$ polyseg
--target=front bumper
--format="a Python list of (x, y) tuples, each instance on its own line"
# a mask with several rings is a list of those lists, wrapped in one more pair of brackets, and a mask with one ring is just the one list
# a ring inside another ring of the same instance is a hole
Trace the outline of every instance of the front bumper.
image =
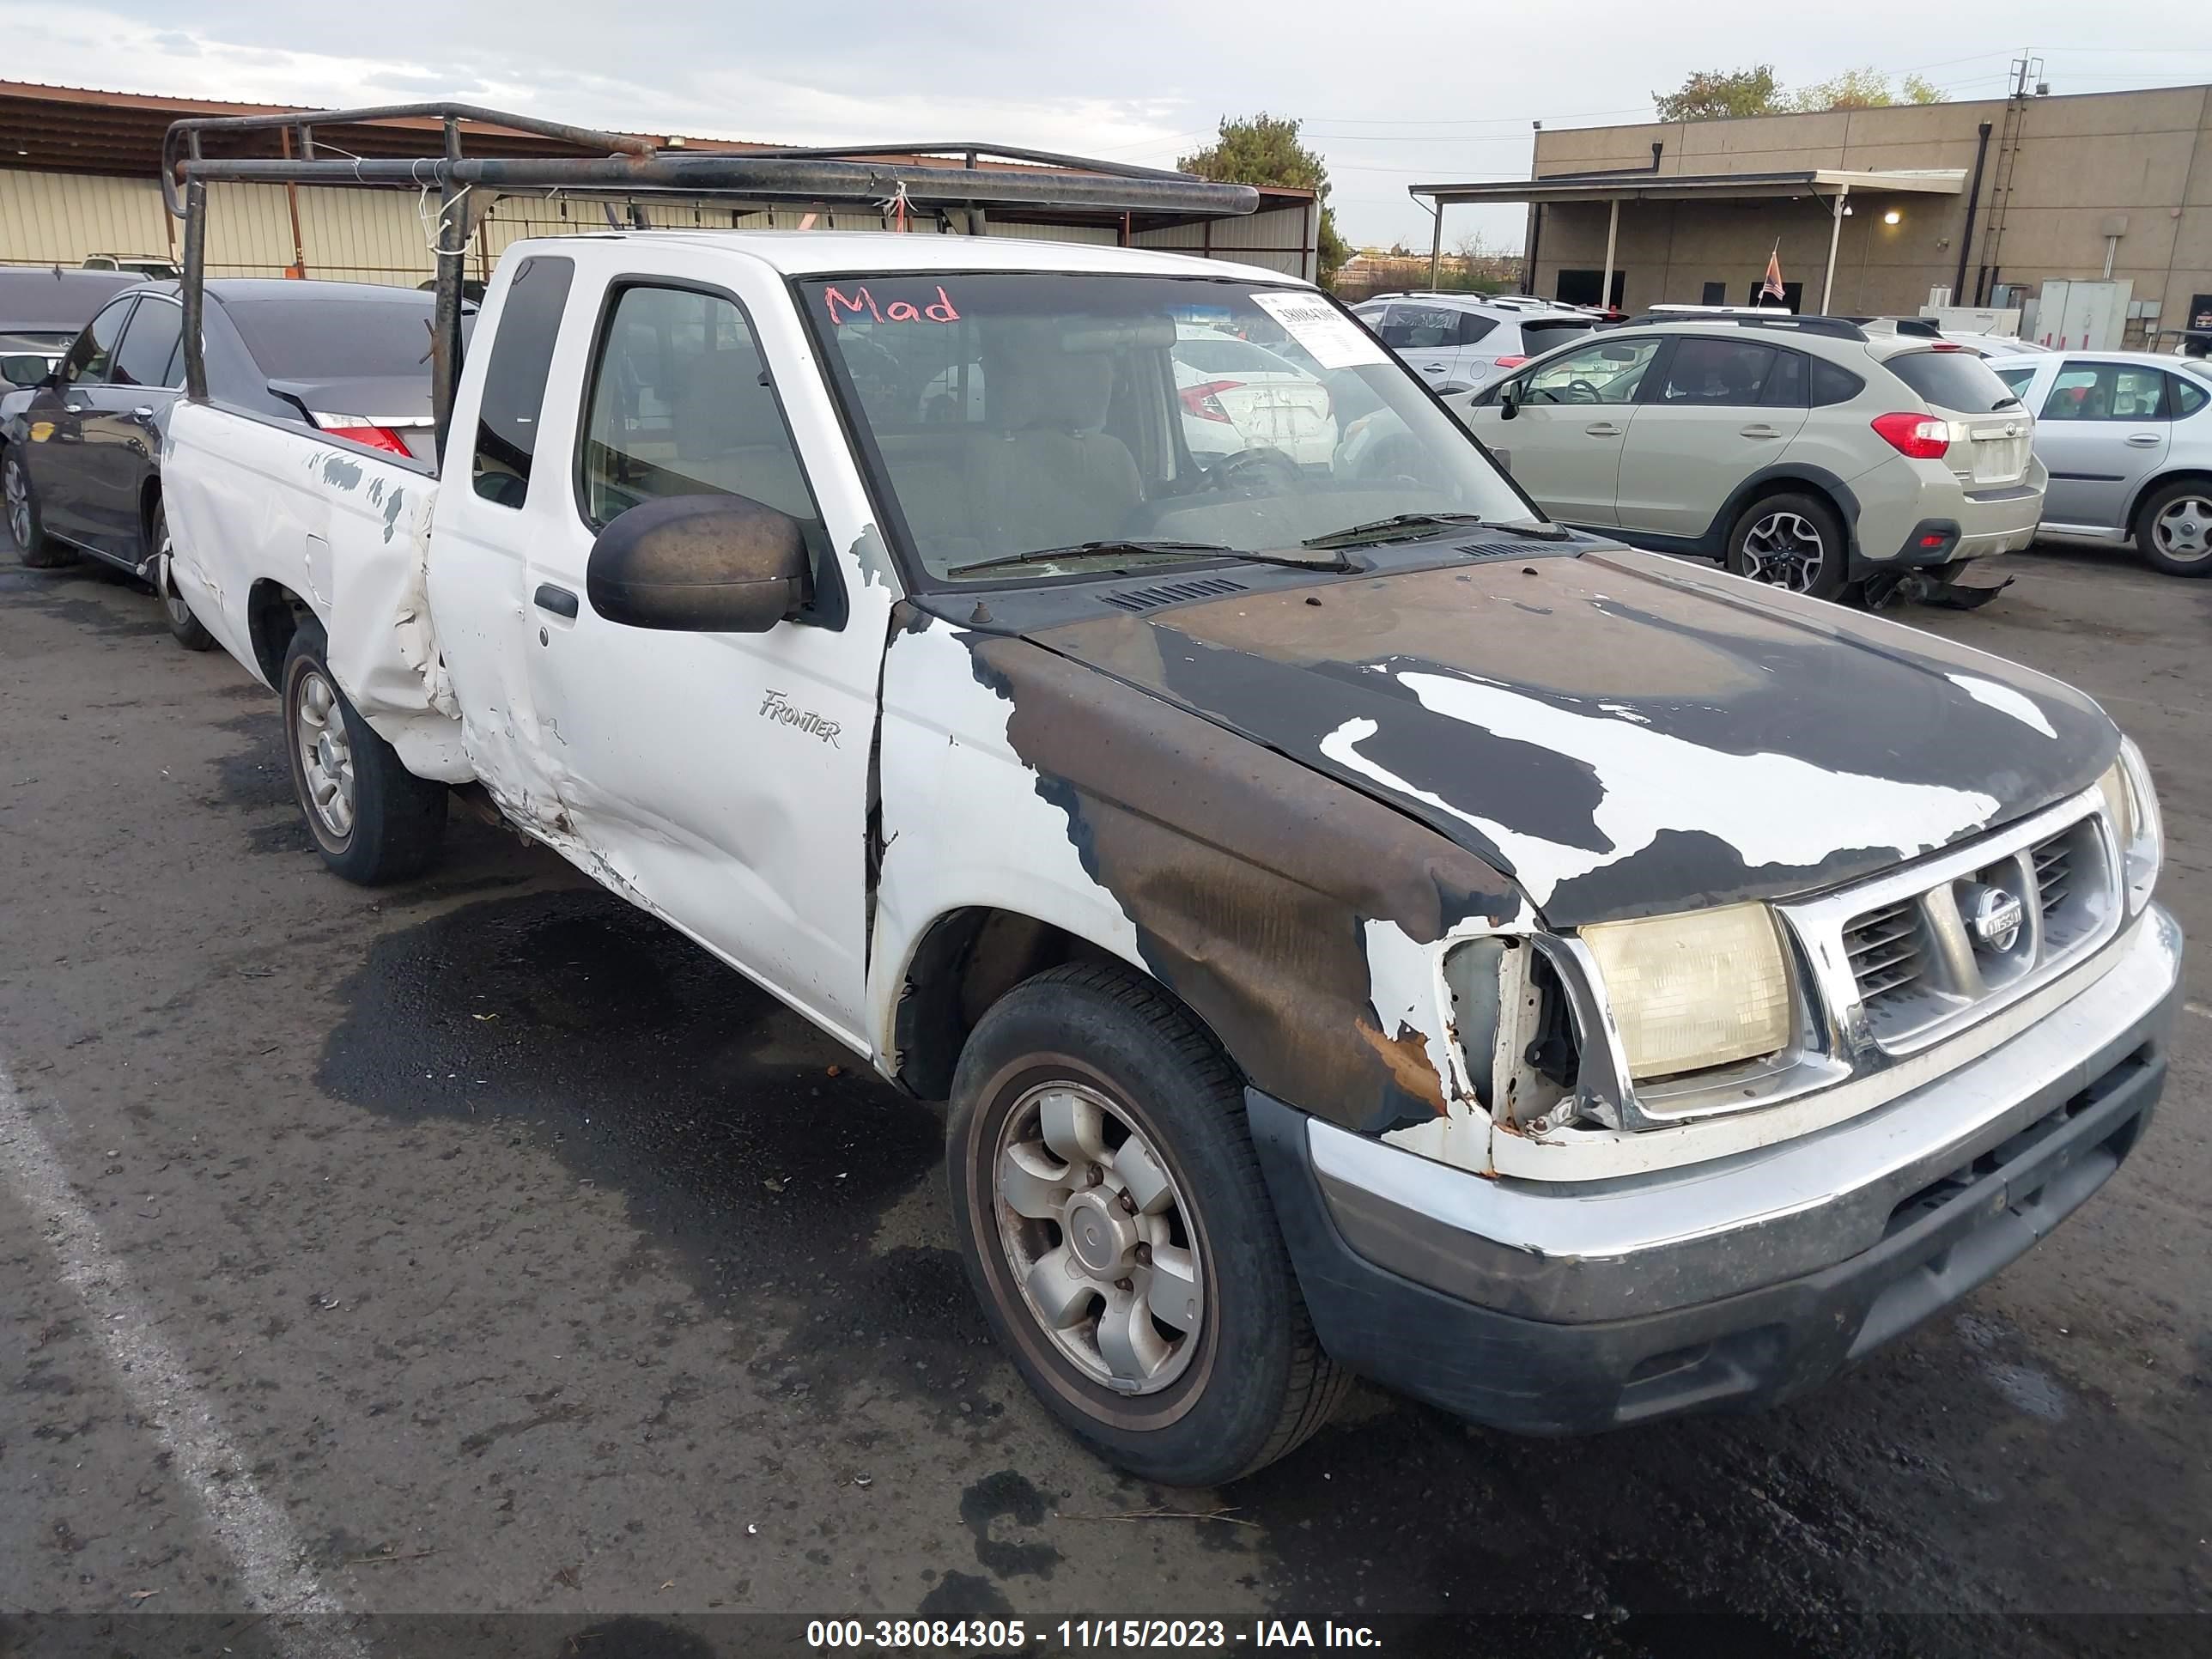
[(2179, 927), (2156, 906), (2111, 949), (2124, 955), (2097, 982), (2014, 1038), (1911, 1094), (1820, 1133), (1713, 1163), (1619, 1182), (1558, 1184), (1483, 1178), (1338, 1129), (1249, 1091), (1250, 1127), (1318, 1336), (1334, 1358), (1376, 1381), (1481, 1422), (1526, 1433), (1582, 1433), (1693, 1410), (1768, 1404), (1807, 1389), (1966, 1293), (2033, 1245), (2105, 1182), (2139, 1140), (2166, 1079), (2165, 1048), (2180, 991)]

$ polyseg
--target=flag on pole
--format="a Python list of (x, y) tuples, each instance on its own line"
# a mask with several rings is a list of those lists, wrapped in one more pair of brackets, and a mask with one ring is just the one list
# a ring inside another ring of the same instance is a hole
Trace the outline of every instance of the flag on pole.
[(1786, 302), (1786, 295), (1778, 259), (1778, 238), (1771, 253), (1763, 283), (1759, 290), (1759, 296), (1763, 298), (1770, 296), (1778, 301)]

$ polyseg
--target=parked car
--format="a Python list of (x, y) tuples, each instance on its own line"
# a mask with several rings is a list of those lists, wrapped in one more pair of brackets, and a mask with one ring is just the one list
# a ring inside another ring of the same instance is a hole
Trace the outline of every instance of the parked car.
[(1179, 324), (1171, 352), (1183, 415), (1183, 437), (1195, 457), (1213, 459), (1255, 450), (1278, 452), (1302, 466), (1329, 467), (1336, 447), (1338, 431), (1330, 391), (1319, 375), (1267, 348), (1216, 329)]
[(1945, 343), (1908, 335), (1873, 335), (1838, 318), (1715, 318), (1697, 321), (1634, 324), (1553, 352), (1461, 403), (1466, 422), (1547, 514), (1659, 550), (1718, 558), (1737, 574), (1832, 600), (1857, 581), (1884, 590), (1984, 586), (1989, 575), (1971, 562), (2028, 545), (2043, 512), (2045, 476), (2032, 453), (2033, 419), (1980, 358)]
[(102, 253), (87, 256), (81, 267), (85, 270), (129, 274), (135, 281), (175, 281), (182, 275), (179, 267), (171, 259), (160, 256), (137, 256)]
[(2045, 535), (2133, 547), (2148, 564), (2171, 575), (2212, 576), (2212, 372), (2200, 361), (2142, 352), (2047, 351), (1994, 364), (1996, 375), (2036, 416), (2035, 450), (2051, 477), (2043, 531)]
[[(197, 649), (211, 642), (167, 580), (166, 520), (160, 457), (164, 431), (184, 378), (179, 285), (137, 284), (116, 295), (84, 326), (57, 368), (37, 386), (0, 401), (0, 477), (11, 530), (25, 564), (48, 568), (86, 554), (131, 571), (156, 586), (179, 640)], [(239, 279), (208, 283), (205, 345), (210, 387), (231, 406), (393, 455), (428, 458), (434, 434), (423, 365), (428, 354), (432, 297), (409, 289), (358, 283)]]
[[(2089, 697), (1979, 651), (1547, 524), (1421, 384), (1322, 293), (1270, 270), (1148, 250), (984, 238), (726, 231), (523, 240), (503, 253), (458, 386), (443, 475), (393, 453), (332, 467), (327, 438), (208, 400), (175, 410), (167, 465), (179, 586), (225, 647), (274, 690), (313, 844), (335, 873), (373, 883), (426, 868), (459, 784), (615, 891), (672, 922), (923, 1099), (948, 1099), (949, 1224), (994, 1329), (1042, 1404), (1099, 1452), (1148, 1480), (1210, 1486), (1283, 1455), (1324, 1422), (1352, 1370), (1498, 1426), (1585, 1431), (1800, 1391), (1951, 1303), (2059, 1224), (2134, 1147), (2160, 1087), (2179, 988), (2179, 932), (2154, 901), (2160, 823), (2142, 757)], [(1173, 319), (1204, 302), (1245, 333), (1271, 319), (1390, 408), (1412, 452), (1406, 471), (1365, 481), (1286, 467), (1199, 468), (1188, 451)], [(1608, 336), (1671, 384), (1704, 386), (1662, 349), (1744, 344), (1790, 356), (1761, 374), (1844, 384), (1808, 337)], [(971, 348), (990, 374), (985, 419), (911, 395)], [(1862, 343), (1851, 385), (1905, 393)], [(1778, 392), (1750, 420), (1791, 427), (1812, 417)], [(1571, 379), (1602, 392), (1628, 366), (1602, 358)]]
[(1360, 305), (1354, 311), (1383, 342), (1442, 393), (1476, 390), (1568, 339), (1593, 331), (1602, 319), (1598, 313), (1521, 296), (1437, 294), (1408, 295)]
[(113, 295), (138, 283), (137, 277), (64, 270), (47, 266), (0, 266), (0, 380), (12, 386), (33, 386), (52, 371), (91, 317)]

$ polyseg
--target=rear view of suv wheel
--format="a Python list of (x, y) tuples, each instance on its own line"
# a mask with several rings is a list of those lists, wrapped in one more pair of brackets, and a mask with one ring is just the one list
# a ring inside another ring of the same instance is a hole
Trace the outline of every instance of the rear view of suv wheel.
[(1849, 580), (1848, 544), (1840, 520), (1826, 503), (1808, 495), (1791, 492), (1772, 495), (1754, 501), (1740, 514), (1728, 534), (1726, 568), (1737, 575), (1831, 601), (1840, 596)]

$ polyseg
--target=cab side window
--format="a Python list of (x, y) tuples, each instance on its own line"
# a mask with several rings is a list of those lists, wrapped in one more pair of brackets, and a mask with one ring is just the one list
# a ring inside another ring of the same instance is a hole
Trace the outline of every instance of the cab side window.
[(574, 262), (567, 258), (537, 256), (523, 261), (513, 276), (485, 371), (471, 477), (477, 495), (510, 508), (520, 508), (526, 500), (550, 365), (573, 279)]
[(2150, 366), (2105, 363), (2069, 363), (2058, 374), (2040, 418), (2048, 421), (2149, 421), (2168, 418), (2166, 400), (2166, 375)]
[(146, 299), (138, 306), (113, 356), (110, 379), (116, 384), (155, 388), (169, 388), (181, 386), (183, 370), (180, 349), (182, 307), (158, 299)]
[(1680, 339), (1670, 361), (1658, 400), (1663, 405), (1696, 404), (1744, 407), (1758, 404), (1778, 355), (1774, 349), (1757, 343), (1692, 337)]
[(72, 346), (62, 366), (62, 379), (69, 384), (101, 384), (109, 379), (114, 351), (136, 297), (133, 294), (111, 302), (89, 323)]
[(821, 542), (819, 514), (744, 313), (726, 297), (690, 290), (641, 285), (619, 290), (597, 347), (580, 469), (581, 503), (586, 519), (596, 528), (642, 501), (677, 495), (717, 493), (739, 494), (801, 520), (811, 546)]
[(1528, 404), (1625, 404), (1634, 401), (1645, 373), (1662, 342), (1656, 337), (1632, 339), (1608, 337), (1604, 342), (1574, 350), (1549, 362), (1525, 381), (1517, 400)]

